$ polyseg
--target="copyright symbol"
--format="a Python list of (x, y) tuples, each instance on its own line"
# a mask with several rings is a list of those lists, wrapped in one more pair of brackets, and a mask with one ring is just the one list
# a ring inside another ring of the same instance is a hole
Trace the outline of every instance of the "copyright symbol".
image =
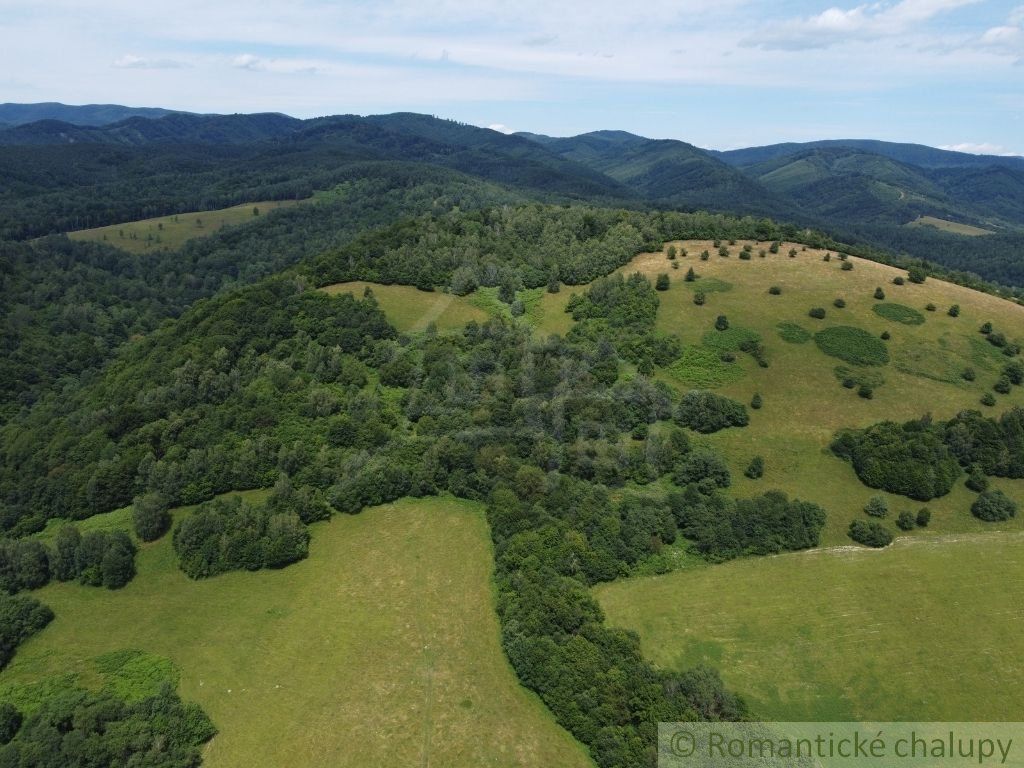
[(684, 731), (677, 731), (671, 736), (670, 743), (670, 749), (674, 756), (686, 758), (694, 754), (696, 747), (695, 738), (690, 732)]

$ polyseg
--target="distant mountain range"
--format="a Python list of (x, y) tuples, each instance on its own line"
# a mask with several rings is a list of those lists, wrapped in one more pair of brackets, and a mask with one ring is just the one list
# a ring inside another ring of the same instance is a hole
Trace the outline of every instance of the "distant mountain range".
[[(86, 145), (90, 161), (101, 151), (143, 173), (147, 162), (163, 167), (178, 162), (185, 146), (219, 168), (235, 163), (247, 173), (256, 165), (283, 178), (297, 162), (317, 162), (326, 168), (349, 162), (410, 162), (440, 166), (548, 199), (581, 200), (619, 205), (699, 209), (763, 216), (822, 229), (840, 238), (939, 260), (957, 268), (974, 269), (994, 279), (1005, 279), (1002, 269), (985, 267), (993, 258), (1001, 265), (1007, 260), (997, 253), (1024, 241), (1024, 158), (963, 154), (920, 145), (866, 140), (839, 140), (779, 144), (717, 153), (678, 140), (656, 140), (621, 131), (598, 131), (564, 139), (528, 133), (511, 135), (418, 114), (402, 113), (365, 117), (347, 115), (301, 120), (281, 114), (209, 115), (103, 105), (76, 107), (57, 104), (19, 105), (0, 105), (0, 150), (0, 175), (5, 171), (4, 157), (15, 163), (7, 172), (25, 183), (24, 193), (32, 194), (30, 147), (51, 160)], [(993, 236), (973, 239), (912, 224), (924, 222), (963, 231), (988, 231)], [(1024, 276), (1024, 255), (1012, 253)]]

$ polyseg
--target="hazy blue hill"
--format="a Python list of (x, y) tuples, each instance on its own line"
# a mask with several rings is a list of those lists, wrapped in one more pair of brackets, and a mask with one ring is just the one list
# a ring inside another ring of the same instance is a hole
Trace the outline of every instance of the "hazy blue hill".
[(15, 125), (36, 122), (42, 120), (55, 120), (82, 126), (102, 126), (122, 121), (131, 117), (159, 118), (177, 112), (161, 108), (133, 107), (112, 104), (68, 105), (56, 102), (31, 103), (30, 104), (10, 103), (0, 104), (0, 124)]
[(775, 159), (799, 154), (808, 150), (837, 148), (858, 150), (875, 154), (900, 162), (926, 168), (966, 168), (996, 165), (1024, 170), (1024, 158), (989, 155), (980, 155), (944, 150), (919, 144), (897, 143), (872, 140), (840, 139), (800, 143), (784, 143), (712, 153), (727, 163), (739, 167), (744, 167)]

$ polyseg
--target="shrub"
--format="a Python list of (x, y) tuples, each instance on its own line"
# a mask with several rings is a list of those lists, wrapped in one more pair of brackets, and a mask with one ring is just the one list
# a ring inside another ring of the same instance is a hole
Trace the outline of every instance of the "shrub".
[(752, 479), (758, 479), (762, 477), (764, 472), (764, 459), (760, 456), (755, 456), (751, 461), (744, 473), (747, 478)]
[(826, 253), (823, 258), (824, 263), (825, 262), (830, 262), (831, 260), (831, 255), (830, 253)]
[(876, 287), (874, 294), (874, 298), (877, 300), (885, 300), (885, 294), (881, 287)]
[(993, 328), (993, 323), (986, 321), (980, 327), (980, 333), (987, 335), (992, 332)]
[(692, 267), (690, 267), (687, 272), (684, 278), (684, 282), (693, 282), (697, 279), (697, 275)]
[(897, 276), (893, 278), (892, 283), (898, 286), (900, 286), (904, 285), (904, 278), (901, 276)]
[(852, 262), (844, 260), (842, 263), (841, 270), (844, 271), (849, 271), (853, 270), (854, 266)]
[(797, 255), (797, 251), (795, 248), (790, 250), (788, 254), (790, 258), (795, 258)]
[(931, 510), (927, 507), (923, 507), (918, 512), (916, 516), (916, 524), (920, 527), (926, 527), (929, 525), (931, 518)]
[(937, 307), (934, 303), (929, 303), (925, 306), (926, 311), (932, 312), (936, 311)]
[(772, 254), (776, 254), (779, 252), (781, 244), (779, 241), (773, 241), (770, 246), (769, 250)]
[(897, 527), (904, 531), (911, 531), (916, 525), (916, 520), (914, 514), (908, 511), (902, 511), (898, 516), (896, 522)]
[(668, 260), (675, 260), (677, 256), (677, 250), (675, 244), (668, 246), (666, 253)]
[(758, 410), (762, 407), (763, 403), (762, 397), (760, 393), (755, 393), (752, 398), (750, 405), (752, 409)]
[(907, 325), (919, 325), (925, 323), (925, 317), (918, 311), (910, 307), (896, 303), (882, 303), (873, 305), (872, 309), (874, 313), (888, 320)]
[(710, 257), (710, 254), (708, 250), (703, 250), (700, 255), (700, 259), (703, 261), (708, 261)]
[(867, 486), (925, 501), (948, 494), (961, 473), (960, 463), (944, 442), (939, 430), (932, 428), (928, 419), (899, 424), (889, 421), (881, 422), (861, 430), (849, 430), (840, 433), (830, 447), (836, 455), (851, 462), (860, 480)]
[(873, 389), (870, 385), (866, 384), (861, 384), (858, 388), (857, 392), (858, 396), (864, 399), (873, 399)]
[(6, 666), (20, 644), (45, 627), (53, 618), (53, 611), (34, 598), (26, 595), (7, 595), (0, 593), (0, 669)]
[(953, 304), (949, 309), (947, 313), (950, 317), (957, 318), (960, 314), (960, 306), (957, 304)]
[(864, 512), (869, 516), (881, 518), (885, 518), (888, 513), (888, 505), (885, 499), (880, 496), (873, 496), (864, 508)]
[(668, 291), (670, 284), (670, 279), (668, 274), (663, 273), (658, 275), (656, 279), (655, 286), (656, 290), (661, 291)]
[(979, 519), (988, 522), (999, 522), (1008, 520), (1016, 516), (1017, 510), (1017, 504), (998, 489), (982, 492), (972, 505), (971, 510), (972, 514)]
[(844, 388), (851, 389), (855, 388), (857, 385), (857, 380), (851, 377), (846, 377), (842, 379), (841, 383)]
[(921, 284), (925, 282), (927, 277), (927, 272), (922, 266), (913, 266), (908, 269), (908, 277), (911, 282), (917, 284)]
[(1019, 361), (1014, 361), (1006, 365), (1003, 372), (1004, 376), (1014, 385), (1019, 385), (1024, 384), (1024, 364)]
[(729, 327), (729, 323), (727, 317), (724, 315), (720, 315), (716, 318), (715, 325), (715, 329), (719, 331), (726, 331)]
[(880, 338), (884, 341), (890, 340), (891, 336), (890, 332), (887, 330), (882, 332), (882, 334), (880, 334)]
[(859, 328), (848, 326), (833, 326), (816, 333), (813, 337), (820, 350), (826, 354), (856, 365), (879, 366), (887, 364), (889, 360), (889, 354), (885, 345), (875, 336)]
[(1004, 348), (1007, 344), (1007, 340), (1004, 334), (1000, 332), (994, 331), (986, 335), (989, 343), (998, 348)]
[(820, 307), (816, 307), (811, 309), (808, 314), (811, 318), (818, 319), (824, 319), (826, 316), (826, 310)]
[(11, 704), (7, 702), (0, 702), (0, 745), (6, 745), (13, 739), (21, 727), (23, 718), (21, 712)]
[(155, 541), (161, 537), (169, 530), (171, 523), (168, 500), (161, 494), (153, 492), (136, 498), (132, 508), (134, 530), (139, 539), (145, 542)]
[(969, 381), (975, 381), (976, 377), (976, 371), (971, 367), (967, 367), (962, 371), (961, 375), (964, 380)]
[(876, 522), (868, 522), (860, 520), (854, 520), (849, 527), (848, 534), (851, 539), (863, 545), (875, 548), (884, 548), (893, 542), (893, 536), (884, 526)]
[(989, 486), (989, 480), (979, 465), (973, 465), (965, 482), (966, 487), (971, 490), (980, 493), (986, 491)]
[(712, 433), (728, 427), (748, 425), (749, 419), (745, 407), (740, 403), (723, 396), (705, 391), (693, 390), (684, 395), (674, 414), (674, 419), (677, 424), (688, 427), (702, 433)]
[(990, 407), (995, 406), (996, 402), (996, 399), (993, 393), (989, 392), (985, 392), (982, 396), (980, 400), (981, 404), (985, 406)]
[(731, 478), (727, 465), (720, 455), (705, 449), (693, 451), (685, 457), (675, 470), (672, 480), (678, 485), (683, 486), (704, 481), (714, 487), (725, 488), (731, 484)]
[(727, 258), (730, 256), (730, 252), (728, 248), (723, 246), (718, 249), (718, 254), (720, 257)]
[(739, 260), (751, 260), (751, 254), (749, 251), (745, 250), (739, 254)]
[(768, 290), (769, 295), (780, 295), (782, 292), (781, 287), (777, 286), (771, 286)]
[(845, 308), (846, 304), (845, 300), (841, 298), (836, 298), (833, 303), (833, 306), (837, 308)]
[(705, 294), (701, 291), (695, 291), (693, 298), (693, 304), (700, 306), (705, 304)]
[(1004, 376), (999, 378), (993, 386), (994, 391), (1000, 394), (1009, 394), (1012, 387), (1010, 379)]

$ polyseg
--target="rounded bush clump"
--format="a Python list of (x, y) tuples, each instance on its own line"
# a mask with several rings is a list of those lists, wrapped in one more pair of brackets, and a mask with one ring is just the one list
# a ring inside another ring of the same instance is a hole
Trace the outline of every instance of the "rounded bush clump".
[(1016, 503), (999, 490), (990, 490), (980, 494), (971, 507), (972, 514), (979, 519), (988, 522), (998, 522), (1008, 520), (1016, 516), (1017, 510)]

